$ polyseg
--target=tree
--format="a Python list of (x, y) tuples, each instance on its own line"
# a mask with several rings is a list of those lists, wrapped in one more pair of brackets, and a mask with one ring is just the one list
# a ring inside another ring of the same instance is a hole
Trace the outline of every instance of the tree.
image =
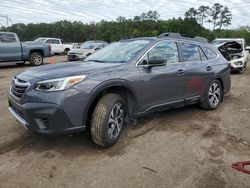
[(221, 30), (222, 26), (226, 26), (231, 25), (232, 15), (228, 8), (228, 7), (225, 6), (223, 10), (221, 12), (219, 18), (219, 22), (218, 20), (217, 27), (218, 25)]
[(215, 30), (215, 29), (218, 24), (218, 20), (220, 17), (220, 16), (223, 6), (218, 3), (216, 3), (211, 7), (210, 12), (211, 13), (209, 13), (211, 17), (208, 21), (209, 22), (213, 23), (213, 30)]
[(157, 11), (153, 11), (151, 10), (146, 13), (142, 13), (140, 17), (140, 20), (143, 20), (141, 21), (146, 20), (150, 20), (157, 21), (159, 19), (160, 15)]
[(197, 11), (198, 18), (202, 26), (203, 26), (204, 22), (204, 20), (208, 18), (209, 14), (209, 6), (200, 6)]
[(186, 12), (185, 11), (184, 17), (185, 15), (185, 18), (189, 19), (193, 19), (197, 20), (198, 11), (194, 8), (193, 7), (191, 8)]
[(120, 16), (115, 20), (120, 23), (126, 21), (126, 17)]
[(152, 20), (157, 21), (158, 20), (160, 16), (158, 12), (156, 11), (150, 11), (152, 10), (148, 11), (146, 15), (147, 15), (147, 20)]

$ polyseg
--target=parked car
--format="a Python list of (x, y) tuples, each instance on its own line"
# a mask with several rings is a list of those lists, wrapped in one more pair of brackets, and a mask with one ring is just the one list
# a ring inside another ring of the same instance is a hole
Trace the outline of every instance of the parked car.
[(81, 45), (79, 49), (71, 49), (68, 53), (68, 59), (69, 61), (73, 61), (85, 58), (90, 55), (103, 48), (107, 46), (108, 44), (107, 42), (103, 41), (86, 41)]
[(79, 49), (81, 47), (82, 43), (72, 43), (73, 47), (73, 49)]
[(152, 112), (198, 103), (205, 110), (215, 110), (223, 100), (224, 93), (229, 92), (231, 83), (229, 62), (221, 55), (217, 48), (198, 37), (190, 38), (174, 33), (165, 33), (157, 37), (148, 37), (123, 40), (112, 44), (87, 57), (84, 62), (60, 63), (30, 69), (15, 76), (13, 80), (9, 94), (9, 110), (27, 129), (43, 134), (57, 134), (77, 132), (85, 130), (90, 131), (92, 140), (100, 146), (107, 147), (113, 145), (118, 139), (125, 122), (136, 122), (136, 118)]
[(73, 45), (71, 44), (65, 44), (62, 39), (54, 38), (47, 38), (42, 37), (38, 38), (34, 41), (37, 42), (49, 44), (51, 45), (51, 50), (53, 54), (62, 54), (67, 55), (68, 51), (71, 51), (69, 50), (73, 49)]
[(33, 42), (29, 42), (21, 43), (16, 33), (8, 32), (0, 32), (0, 62), (11, 62), (16, 61), (18, 65), (22, 65), (27, 61), (29, 61), (31, 65), (36, 66), (43, 64), (43, 58), (51, 56), (51, 49), (50, 45), (46, 44), (41, 44)]
[(230, 60), (231, 67), (231, 71), (234, 72), (236, 71), (240, 73), (244, 73), (247, 67), (249, 52), (250, 51), (246, 50), (246, 44), (245, 39), (241, 38), (218, 38), (213, 41), (212, 44), (218, 47), (221, 52), (225, 57), (229, 62)]
[(250, 51), (250, 46), (246, 46), (245, 50), (246, 49), (249, 53)]

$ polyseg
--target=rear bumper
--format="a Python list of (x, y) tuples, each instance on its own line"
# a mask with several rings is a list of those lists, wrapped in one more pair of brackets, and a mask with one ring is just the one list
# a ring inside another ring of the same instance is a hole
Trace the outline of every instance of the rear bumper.
[(76, 132), (84, 131), (85, 130), (85, 126), (74, 126), (69, 119), (66, 114), (60, 106), (55, 104), (49, 103), (28, 103), (21, 105), (20, 105), (16, 103), (10, 98), (9, 99), (9, 110), (12, 115), (27, 129), (31, 130), (31, 131), (43, 134), (62, 134)]

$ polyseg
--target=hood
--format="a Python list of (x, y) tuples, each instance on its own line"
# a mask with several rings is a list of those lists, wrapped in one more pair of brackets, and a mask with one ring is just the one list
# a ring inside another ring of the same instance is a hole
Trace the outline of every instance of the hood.
[(216, 45), (221, 53), (227, 60), (231, 60), (231, 56), (236, 55), (237, 55), (242, 52), (242, 45), (239, 43), (235, 41), (230, 41), (232, 42), (227, 42), (217, 45)]
[(112, 68), (120, 66), (123, 64), (111, 63), (107, 63), (87, 62), (83, 62), (77, 61), (79, 62), (70, 62), (60, 63), (52, 65), (46, 65), (39, 67), (32, 68), (20, 74), (19, 75), (19, 76), (32, 77), (38, 78), (44, 80), (70, 76), (77, 75), (85, 75), (99, 71), (109, 68)]
[(68, 52), (71, 53), (84, 53), (93, 52), (93, 49), (72, 49)]

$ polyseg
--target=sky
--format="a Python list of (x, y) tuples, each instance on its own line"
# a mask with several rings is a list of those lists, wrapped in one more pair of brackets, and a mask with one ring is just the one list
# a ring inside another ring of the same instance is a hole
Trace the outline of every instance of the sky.
[[(183, 17), (184, 13), (191, 7), (197, 8), (202, 5), (209, 6), (217, 2), (225, 6), (228, 6), (231, 11), (233, 16), (231, 28), (236, 28), (240, 26), (250, 26), (250, 0), (218, 0), (216, 1), (212, 0), (208, 1), (204, 0), (185, 0), (187, 1), (179, 0), (113, 0), (0, 0), (0, 16), (8, 15), (11, 20), (10, 24), (21, 23), (37, 23), (44, 22), (49, 23), (61, 20), (77, 21), (81, 21), (85, 23), (96, 22), (103, 20), (114, 20), (119, 16), (123, 16), (127, 18), (131, 18), (142, 13), (151, 10), (156, 10), (160, 15), (160, 19), (169, 19), (175, 17)], [(0, 17), (0, 24), (6, 26), (6, 20)]]

